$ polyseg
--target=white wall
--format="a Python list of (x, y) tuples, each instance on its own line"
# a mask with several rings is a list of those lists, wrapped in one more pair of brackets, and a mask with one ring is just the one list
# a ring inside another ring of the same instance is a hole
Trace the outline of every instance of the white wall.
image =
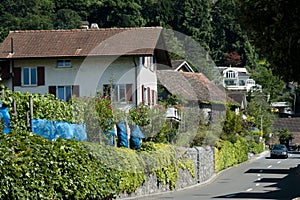
[[(37, 86), (15, 87), (15, 91), (35, 93), (39, 93), (43, 94), (48, 93), (48, 86), (53, 85), (57, 86), (60, 85), (80, 85), (80, 96), (94, 96), (97, 90), (102, 92), (103, 88), (103, 84), (108, 84), (112, 83), (117, 84), (133, 84), (133, 93), (137, 89), (137, 94), (138, 104), (142, 102), (142, 96), (141, 86), (144, 85), (157, 93), (157, 80), (155, 68), (153, 68), (142, 66), (138, 66), (137, 71), (137, 88), (135, 82), (135, 63), (139, 65), (138, 57), (134, 62), (132, 56), (124, 57), (109, 57), (89, 57), (85, 59), (75, 58), (70, 59), (72, 64), (72, 68), (58, 68), (56, 67), (58, 59), (51, 59), (53, 58), (45, 59), (23, 60), (16, 60), (14, 66), (17, 67), (30, 67), (45, 66), (45, 86)], [(133, 99), (135, 103), (136, 98), (134, 95)]]

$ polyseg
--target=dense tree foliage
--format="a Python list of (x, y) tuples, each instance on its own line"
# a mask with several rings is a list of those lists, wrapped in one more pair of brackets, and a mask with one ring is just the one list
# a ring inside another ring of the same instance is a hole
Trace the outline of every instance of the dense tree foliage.
[[(172, 55), (174, 59), (183, 58), (190, 61), (192, 66), (211, 78), (210, 70), (214, 65), (206, 62), (209, 55), (216, 65), (247, 66), (255, 76), (260, 79), (266, 75), (269, 79), (263, 79), (268, 83), (260, 83), (270, 92), (272, 97), (280, 92), (282, 85), (280, 81), (281, 77), (274, 77), (275, 73), (280, 74), (287, 80), (297, 80), (300, 73), (298, 68), (299, 62), (299, 36), (299, 30), (297, 13), (290, 12), (289, 7), (293, 11), (298, 8), (295, 0), (290, 3), (280, 0), (278, 4), (271, 1), (267, 4), (260, 0), (256, 2), (249, 0), (221, 0), (215, 1), (205, 0), (106, 0), (36, 0), (21, 1), (3, 0), (0, 6), (0, 42), (6, 36), (9, 30), (38, 29), (67, 29), (80, 28), (82, 20), (91, 23), (97, 23), (100, 27), (129, 27), (152, 26), (162, 26), (192, 37), (206, 52), (200, 57), (198, 52), (190, 52), (194, 45), (169, 32)], [(259, 62), (265, 58), (270, 59), (269, 69), (275, 69), (274, 73), (264, 70), (265, 66), (260, 66)], [(263, 56), (258, 56), (258, 48), (252, 45), (253, 41), (258, 47)], [(232, 59), (227, 56), (232, 54), (238, 61)]]
[(259, 49), (259, 52), (268, 59), (271, 64), (270, 67), (275, 73), (283, 76), (286, 81), (292, 81), (290, 80), (299, 81), (300, 79), (300, 41), (299, 43), (300, 35), (300, 28), (299, 24), (300, 20), (300, 3), (296, 0), (288, 0), (290, 1), (282, 0), (275, 1), (269, 0), (239, 0), (241, 12), (240, 19), (239, 21), (243, 24), (243, 28), (247, 31), (252, 40)]

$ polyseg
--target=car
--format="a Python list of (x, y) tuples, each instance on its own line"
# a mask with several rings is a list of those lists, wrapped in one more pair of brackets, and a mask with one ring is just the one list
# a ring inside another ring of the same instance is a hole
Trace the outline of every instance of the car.
[(275, 144), (270, 150), (270, 157), (272, 158), (279, 157), (288, 158), (288, 150), (286, 146), (282, 144)]

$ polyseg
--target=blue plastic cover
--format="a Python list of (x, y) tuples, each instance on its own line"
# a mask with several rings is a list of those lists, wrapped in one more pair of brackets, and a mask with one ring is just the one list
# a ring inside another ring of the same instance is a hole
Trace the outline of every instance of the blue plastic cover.
[(117, 123), (117, 133), (118, 141), (117, 146), (120, 147), (127, 147), (128, 149), (128, 140), (127, 136), (126, 127), (124, 121), (121, 121)]
[(115, 129), (112, 129), (108, 132), (111, 133), (107, 136), (109, 140), (110, 146), (114, 146), (115, 142), (114, 141), (115, 135), (116, 137)]
[(142, 132), (138, 125), (134, 125), (132, 129), (132, 131), (130, 141), (130, 148), (133, 149), (139, 149), (141, 145), (141, 139), (145, 138), (145, 137)]
[(52, 122), (48, 120), (38, 119), (32, 119), (31, 122), (32, 128), (32, 132), (41, 136), (47, 139), (52, 140), (54, 139), (55, 135), (55, 128)]
[(62, 122), (56, 121), (53, 124), (51, 121), (42, 119), (33, 119), (31, 120), (32, 128), (32, 132), (50, 140), (54, 140), (58, 138), (73, 139), (75, 136), (76, 140), (85, 141), (87, 140), (86, 128), (85, 124), (75, 124), (66, 122)]
[(132, 129), (131, 137), (139, 138), (140, 139), (144, 139), (145, 137), (142, 132), (138, 125), (134, 125)]
[(6, 107), (0, 107), (0, 117), (3, 127), (3, 133), (6, 134), (10, 133), (10, 116), (8, 110), (8, 108)]

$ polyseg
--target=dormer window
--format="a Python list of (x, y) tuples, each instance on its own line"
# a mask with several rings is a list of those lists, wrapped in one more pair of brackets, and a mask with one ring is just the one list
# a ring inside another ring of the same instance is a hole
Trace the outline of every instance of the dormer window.
[(68, 68), (72, 67), (71, 64), (71, 60), (58, 60), (57, 63), (57, 67), (60, 68)]
[(139, 62), (140, 66), (143, 66), (147, 68), (151, 68), (153, 65), (154, 61), (153, 56), (141, 56)]
[(234, 71), (227, 71), (226, 74), (226, 78), (236, 78), (236, 72)]

